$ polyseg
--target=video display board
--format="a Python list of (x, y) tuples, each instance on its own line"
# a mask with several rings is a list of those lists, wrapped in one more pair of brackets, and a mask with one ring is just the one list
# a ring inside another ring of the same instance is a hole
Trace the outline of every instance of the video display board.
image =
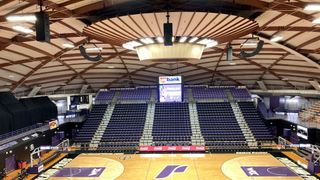
[(182, 77), (180, 76), (160, 76), (159, 79), (159, 87), (158, 92), (159, 96), (159, 102), (181, 102), (183, 101), (182, 84)]

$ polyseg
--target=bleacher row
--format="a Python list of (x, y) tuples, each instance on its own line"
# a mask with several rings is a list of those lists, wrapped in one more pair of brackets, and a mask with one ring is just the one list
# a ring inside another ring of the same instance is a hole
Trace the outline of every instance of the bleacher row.
[(215, 103), (197, 103), (197, 106), (199, 122), (202, 134), (205, 140), (205, 145), (214, 148), (220, 144), (227, 144), (229, 147), (233, 145), (237, 147), (247, 148), (246, 140), (242, 133), (242, 132), (238, 124), (232, 109), (230, 103), (226, 102), (217, 102)]
[[(188, 90), (191, 90), (193, 99), (197, 100), (212, 99), (218, 99), (224, 101), (228, 101), (228, 99), (226, 89), (230, 89), (231, 92), (235, 100), (240, 101), (244, 100), (248, 100), (252, 99), (250, 94), (246, 88), (240, 88), (232, 87), (228, 88), (206, 87), (184, 87), (183, 89), (183, 93), (182, 93), (185, 99), (188, 99)], [(103, 103), (110, 102), (113, 98), (115, 94), (115, 92), (119, 92), (120, 94), (118, 98), (119, 101), (128, 101), (133, 100), (149, 101), (151, 97), (152, 90), (157, 90), (154, 88), (130, 88), (126, 89), (117, 89), (105, 90), (107, 89), (100, 90), (98, 94), (95, 99), (96, 103)]]
[(156, 103), (155, 109), (153, 129), (152, 131), (153, 141), (153, 145), (157, 146), (176, 145), (183, 145), (187, 146), (191, 145), (191, 138), (192, 134), (190, 125), (190, 121), (188, 105), (187, 103)]
[(92, 109), (88, 117), (80, 130), (77, 135), (76, 140), (77, 142), (81, 142), (86, 143), (90, 142), (97, 129), (100, 124), (106, 110), (108, 106), (107, 104), (97, 104), (93, 105)]
[(139, 141), (142, 135), (145, 121), (146, 117), (147, 108), (147, 104), (116, 104), (112, 114), (111, 118), (105, 131), (102, 137), (100, 147), (105, 148), (111, 149), (133, 149), (139, 145)]
[[(229, 102), (211, 102), (209, 103), (196, 103), (199, 122), (202, 135), (205, 141), (205, 145), (211, 149), (248, 149), (246, 140), (238, 124)], [(138, 148), (143, 132), (147, 113), (148, 103), (142, 104), (116, 104), (109, 122), (103, 135), (99, 145), (100, 149), (116, 150), (120, 151), (129, 149), (133, 150)], [(177, 145), (192, 145), (191, 137), (192, 131), (190, 120), (188, 103), (156, 103), (154, 117), (152, 132), (152, 146)], [(251, 130), (255, 138), (259, 141), (271, 141), (272, 137), (267, 128), (258, 114), (252, 102), (238, 102), (247, 123)], [(83, 143), (90, 143), (100, 123), (107, 108), (107, 105), (93, 105), (91, 113), (76, 137), (74, 142)]]

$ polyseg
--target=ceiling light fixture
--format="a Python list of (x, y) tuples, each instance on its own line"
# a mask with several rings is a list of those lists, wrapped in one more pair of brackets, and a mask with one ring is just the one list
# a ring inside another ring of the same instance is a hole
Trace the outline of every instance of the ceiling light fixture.
[(209, 41), (206, 45), (206, 49), (207, 48), (213, 47), (218, 45), (218, 42), (214, 40)]
[(26, 14), (24, 15), (11, 15), (6, 17), (6, 20), (10, 22), (35, 22), (37, 19), (35, 15), (33, 14)]
[[(185, 36), (181, 37), (172, 37), (173, 45), (171, 46), (165, 46), (163, 43), (164, 39), (161, 37), (154, 37), (142, 38), (138, 40), (134, 40), (125, 43), (121, 46), (127, 49), (137, 51), (140, 60), (164, 60), (162, 59), (171, 60), (184, 60), (197, 59), (197, 60), (201, 59), (202, 53), (204, 49), (216, 46), (218, 42), (212, 39), (199, 37), (189, 37)], [(188, 42), (187, 39), (191, 39)], [(177, 39), (177, 42), (173, 41)]]
[(190, 39), (189, 42), (190, 43), (192, 43), (198, 40), (198, 37), (194, 37)]
[(75, 47), (73, 43), (69, 41), (65, 41), (62, 45), (67, 48), (74, 48)]
[(150, 38), (143, 38), (139, 40), (141, 41), (141, 42), (145, 44), (151, 44), (155, 42)]
[(182, 43), (186, 42), (187, 38), (185, 35), (184, 37), (180, 37), (179, 42)]
[(164, 41), (163, 37), (157, 37), (156, 39), (158, 43), (163, 43)]
[(100, 51), (104, 48), (100, 47), (93, 47), (89, 48), (86, 48), (86, 51)]
[(259, 41), (259, 38), (253, 37), (247, 39), (239, 46), (243, 47), (241, 46), (257, 46)]
[(270, 40), (272, 42), (277, 42), (283, 39), (283, 37), (284, 36), (277, 35), (273, 36)]
[(24, 27), (25, 26), (15, 25), (17, 26), (13, 26), (12, 29), (13, 29), (20, 32), (27, 34), (34, 32), (32, 31), (34, 30)]
[(320, 24), (320, 18), (316, 18), (318, 19), (315, 19), (311, 22), (314, 24)]
[(320, 4), (309, 4), (305, 6), (304, 10), (309, 11), (320, 11)]

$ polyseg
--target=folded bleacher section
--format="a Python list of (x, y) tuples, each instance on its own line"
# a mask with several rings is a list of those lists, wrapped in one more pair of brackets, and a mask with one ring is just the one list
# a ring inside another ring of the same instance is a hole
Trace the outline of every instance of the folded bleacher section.
[(251, 100), (251, 96), (249, 92), (246, 88), (230, 88), (231, 94), (232, 92), (233, 98), (237, 101), (246, 101)]
[(98, 104), (106, 104), (111, 101), (115, 93), (115, 91), (111, 90), (100, 90), (95, 98), (95, 103)]
[(274, 139), (273, 138), (269, 130), (258, 113), (257, 109), (254, 106), (253, 102), (238, 102), (238, 104), (240, 108), (244, 118), (246, 121), (252, 133), (257, 141), (271, 141)]
[(191, 87), (193, 94), (193, 98), (196, 100), (202, 100), (200, 101), (207, 100), (216, 100), (227, 101), (228, 99), (227, 95), (224, 88), (217, 88), (211, 87), (213, 88), (199, 87), (193, 87), (192, 89)]
[(188, 107), (188, 103), (156, 103), (155, 108), (155, 112), (154, 116), (152, 136), (153, 136), (153, 145), (157, 146), (178, 145), (191, 145), (191, 139), (192, 133), (191, 129), (189, 111)]
[(77, 134), (75, 139), (73, 140), (77, 143), (90, 143), (91, 140), (100, 124), (103, 117), (108, 106), (107, 104), (97, 104), (93, 105), (92, 109), (88, 117), (84, 123), (82, 127)]
[(210, 103), (197, 103), (198, 117), (202, 135), (205, 140), (205, 145), (211, 149), (214, 150), (243, 149), (247, 149), (248, 147), (244, 136), (241, 130), (235, 117), (231, 106), (229, 102), (214, 102)]
[(138, 149), (140, 139), (143, 133), (144, 126), (146, 118), (147, 109), (148, 105), (146, 103), (142, 104), (116, 104), (114, 109), (110, 120), (103, 135), (101, 140), (99, 149), (114, 151), (134, 150)]
[(120, 91), (120, 95), (118, 99), (118, 100), (123, 101), (130, 101), (134, 100), (145, 101), (149, 101), (151, 97), (152, 88), (138, 88), (136, 89), (124, 89)]

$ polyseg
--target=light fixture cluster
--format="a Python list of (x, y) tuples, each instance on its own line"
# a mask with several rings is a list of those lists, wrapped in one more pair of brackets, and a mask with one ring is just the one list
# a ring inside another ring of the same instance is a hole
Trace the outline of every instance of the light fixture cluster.
[[(305, 6), (304, 9), (306, 11), (320, 11), (320, 4), (309, 4)], [(320, 24), (320, 17), (315, 19), (311, 22), (314, 24)]]
[[(320, 4), (309, 4), (305, 6), (304, 9), (306, 11), (320, 11)], [(283, 40), (284, 37), (280, 34), (279, 33), (271, 37), (270, 41), (273, 42), (278, 42), (282, 40)], [(313, 20), (312, 23), (315, 24), (320, 24), (320, 18), (317, 18)]]
[[(172, 37), (172, 42), (175, 43), (187, 43), (204, 45), (207, 48), (213, 47), (219, 44), (218, 43), (218, 42), (212, 39), (206, 38), (197, 37), (179, 36), (175, 36), (177, 37)], [(164, 41), (163, 37), (148, 37), (146, 38), (142, 38), (138, 40), (135, 40), (127, 42), (122, 45), (124, 49), (135, 50), (135, 48), (141, 46), (151, 44), (160, 44), (164, 43)]]
[[(37, 19), (35, 15), (33, 14), (25, 14), (23, 15), (15, 15), (7, 16), (6, 19), (9, 22), (15, 23), (32, 22), (34, 23)], [(33, 30), (20, 24), (15, 24), (17, 25), (12, 26), (12, 29), (19, 32), (26, 34), (31, 34), (29, 33), (35, 32)]]

